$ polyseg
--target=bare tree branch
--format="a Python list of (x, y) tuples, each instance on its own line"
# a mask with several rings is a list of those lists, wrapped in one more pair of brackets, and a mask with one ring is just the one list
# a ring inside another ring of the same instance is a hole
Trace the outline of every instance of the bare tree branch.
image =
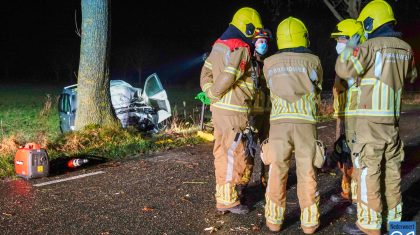
[(80, 37), (81, 37), (81, 33), (79, 27), (78, 29), (77, 18), (77, 10), (75, 10), (75, 28), (76, 26), (75, 33)]
[(330, 2), (329, 0), (323, 0), (326, 5), (337, 19), (340, 21), (342, 21), (344, 18), (341, 16)]

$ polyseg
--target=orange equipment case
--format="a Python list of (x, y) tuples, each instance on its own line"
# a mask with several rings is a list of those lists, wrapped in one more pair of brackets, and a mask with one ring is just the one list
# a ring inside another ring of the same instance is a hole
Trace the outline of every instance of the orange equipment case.
[(15, 156), (14, 162), (15, 166), (15, 172), (17, 176), (22, 177), (26, 179), (37, 178), (48, 176), (49, 170), (49, 162), (47, 153), (45, 149), (40, 148), (40, 144), (31, 143), (27, 143), (24, 147), (20, 147), (17, 152)]

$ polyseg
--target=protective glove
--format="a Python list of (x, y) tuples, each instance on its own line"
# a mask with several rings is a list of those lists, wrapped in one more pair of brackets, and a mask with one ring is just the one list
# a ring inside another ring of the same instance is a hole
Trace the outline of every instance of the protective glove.
[(201, 92), (197, 94), (195, 98), (196, 99), (200, 100), (203, 104), (208, 105), (212, 104), (211, 103), (210, 99), (207, 96), (205, 92)]
[(346, 47), (352, 48), (354, 50), (357, 46), (359, 44), (360, 38), (361, 36), (358, 34), (354, 34), (356, 35), (353, 35), (347, 43)]
[(257, 143), (257, 135), (258, 131), (252, 127), (251, 126), (247, 126), (242, 132), (245, 143), (245, 151), (246, 155), (252, 157), (253, 159), (256, 155), (258, 146)]
[(347, 41), (346, 47), (342, 53), (341, 52), (340, 57), (344, 60), (348, 61), (354, 50), (357, 46), (359, 43), (360, 37), (362, 37), (358, 34), (356, 34), (352, 36), (348, 42)]

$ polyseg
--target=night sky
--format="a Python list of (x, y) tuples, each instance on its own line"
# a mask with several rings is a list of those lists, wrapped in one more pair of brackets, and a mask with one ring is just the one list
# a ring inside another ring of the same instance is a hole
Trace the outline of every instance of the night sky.
[[(194, 1), (179, 0), (175, 1), (129, 1), (113, 0), (111, 4), (112, 28), (111, 69), (112, 79), (123, 79), (133, 83), (137, 81), (136, 69), (124, 62), (128, 56), (138, 56), (140, 47), (147, 54), (142, 75), (145, 76), (156, 71), (166, 85), (186, 84), (192, 86), (199, 86), (199, 73), (202, 63), (197, 60), (202, 54), (210, 50), (212, 44), (226, 28), (237, 10), (245, 5), (256, 8), (262, 16), (264, 24), (274, 32), (279, 22), (290, 15), (300, 18), (308, 27), (312, 49), (321, 59), (324, 68), (325, 80), (329, 80), (333, 75), (333, 65), (335, 58), (335, 43), (328, 37), (337, 22), (321, 0), (313, 0), (306, 4), (292, 4), (290, 11), (283, 9), (279, 18), (273, 18), (264, 0)], [(0, 82), (5, 83), (30, 82), (66, 85), (76, 82), (74, 73), (77, 73), (80, 45), (80, 38), (76, 35), (75, 14), (80, 29), (81, 19), (80, 0), (44, 0), (30, 1), (17, 0), (3, 3), (0, 9), (0, 18), (2, 26), (0, 37), (1, 62), (0, 69)], [(398, 1), (389, 1), (393, 6), (400, 28), (418, 50), (420, 13), (419, 1), (402, 0)], [(270, 52), (275, 52), (276, 43), (272, 42)]]

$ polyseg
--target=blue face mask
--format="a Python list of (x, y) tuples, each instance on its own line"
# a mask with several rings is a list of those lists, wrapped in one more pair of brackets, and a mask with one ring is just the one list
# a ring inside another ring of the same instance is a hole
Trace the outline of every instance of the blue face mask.
[(263, 42), (265, 43), (261, 43), (257, 44), (255, 49), (258, 54), (260, 55), (264, 55), (267, 51), (268, 50), (267, 43)]

